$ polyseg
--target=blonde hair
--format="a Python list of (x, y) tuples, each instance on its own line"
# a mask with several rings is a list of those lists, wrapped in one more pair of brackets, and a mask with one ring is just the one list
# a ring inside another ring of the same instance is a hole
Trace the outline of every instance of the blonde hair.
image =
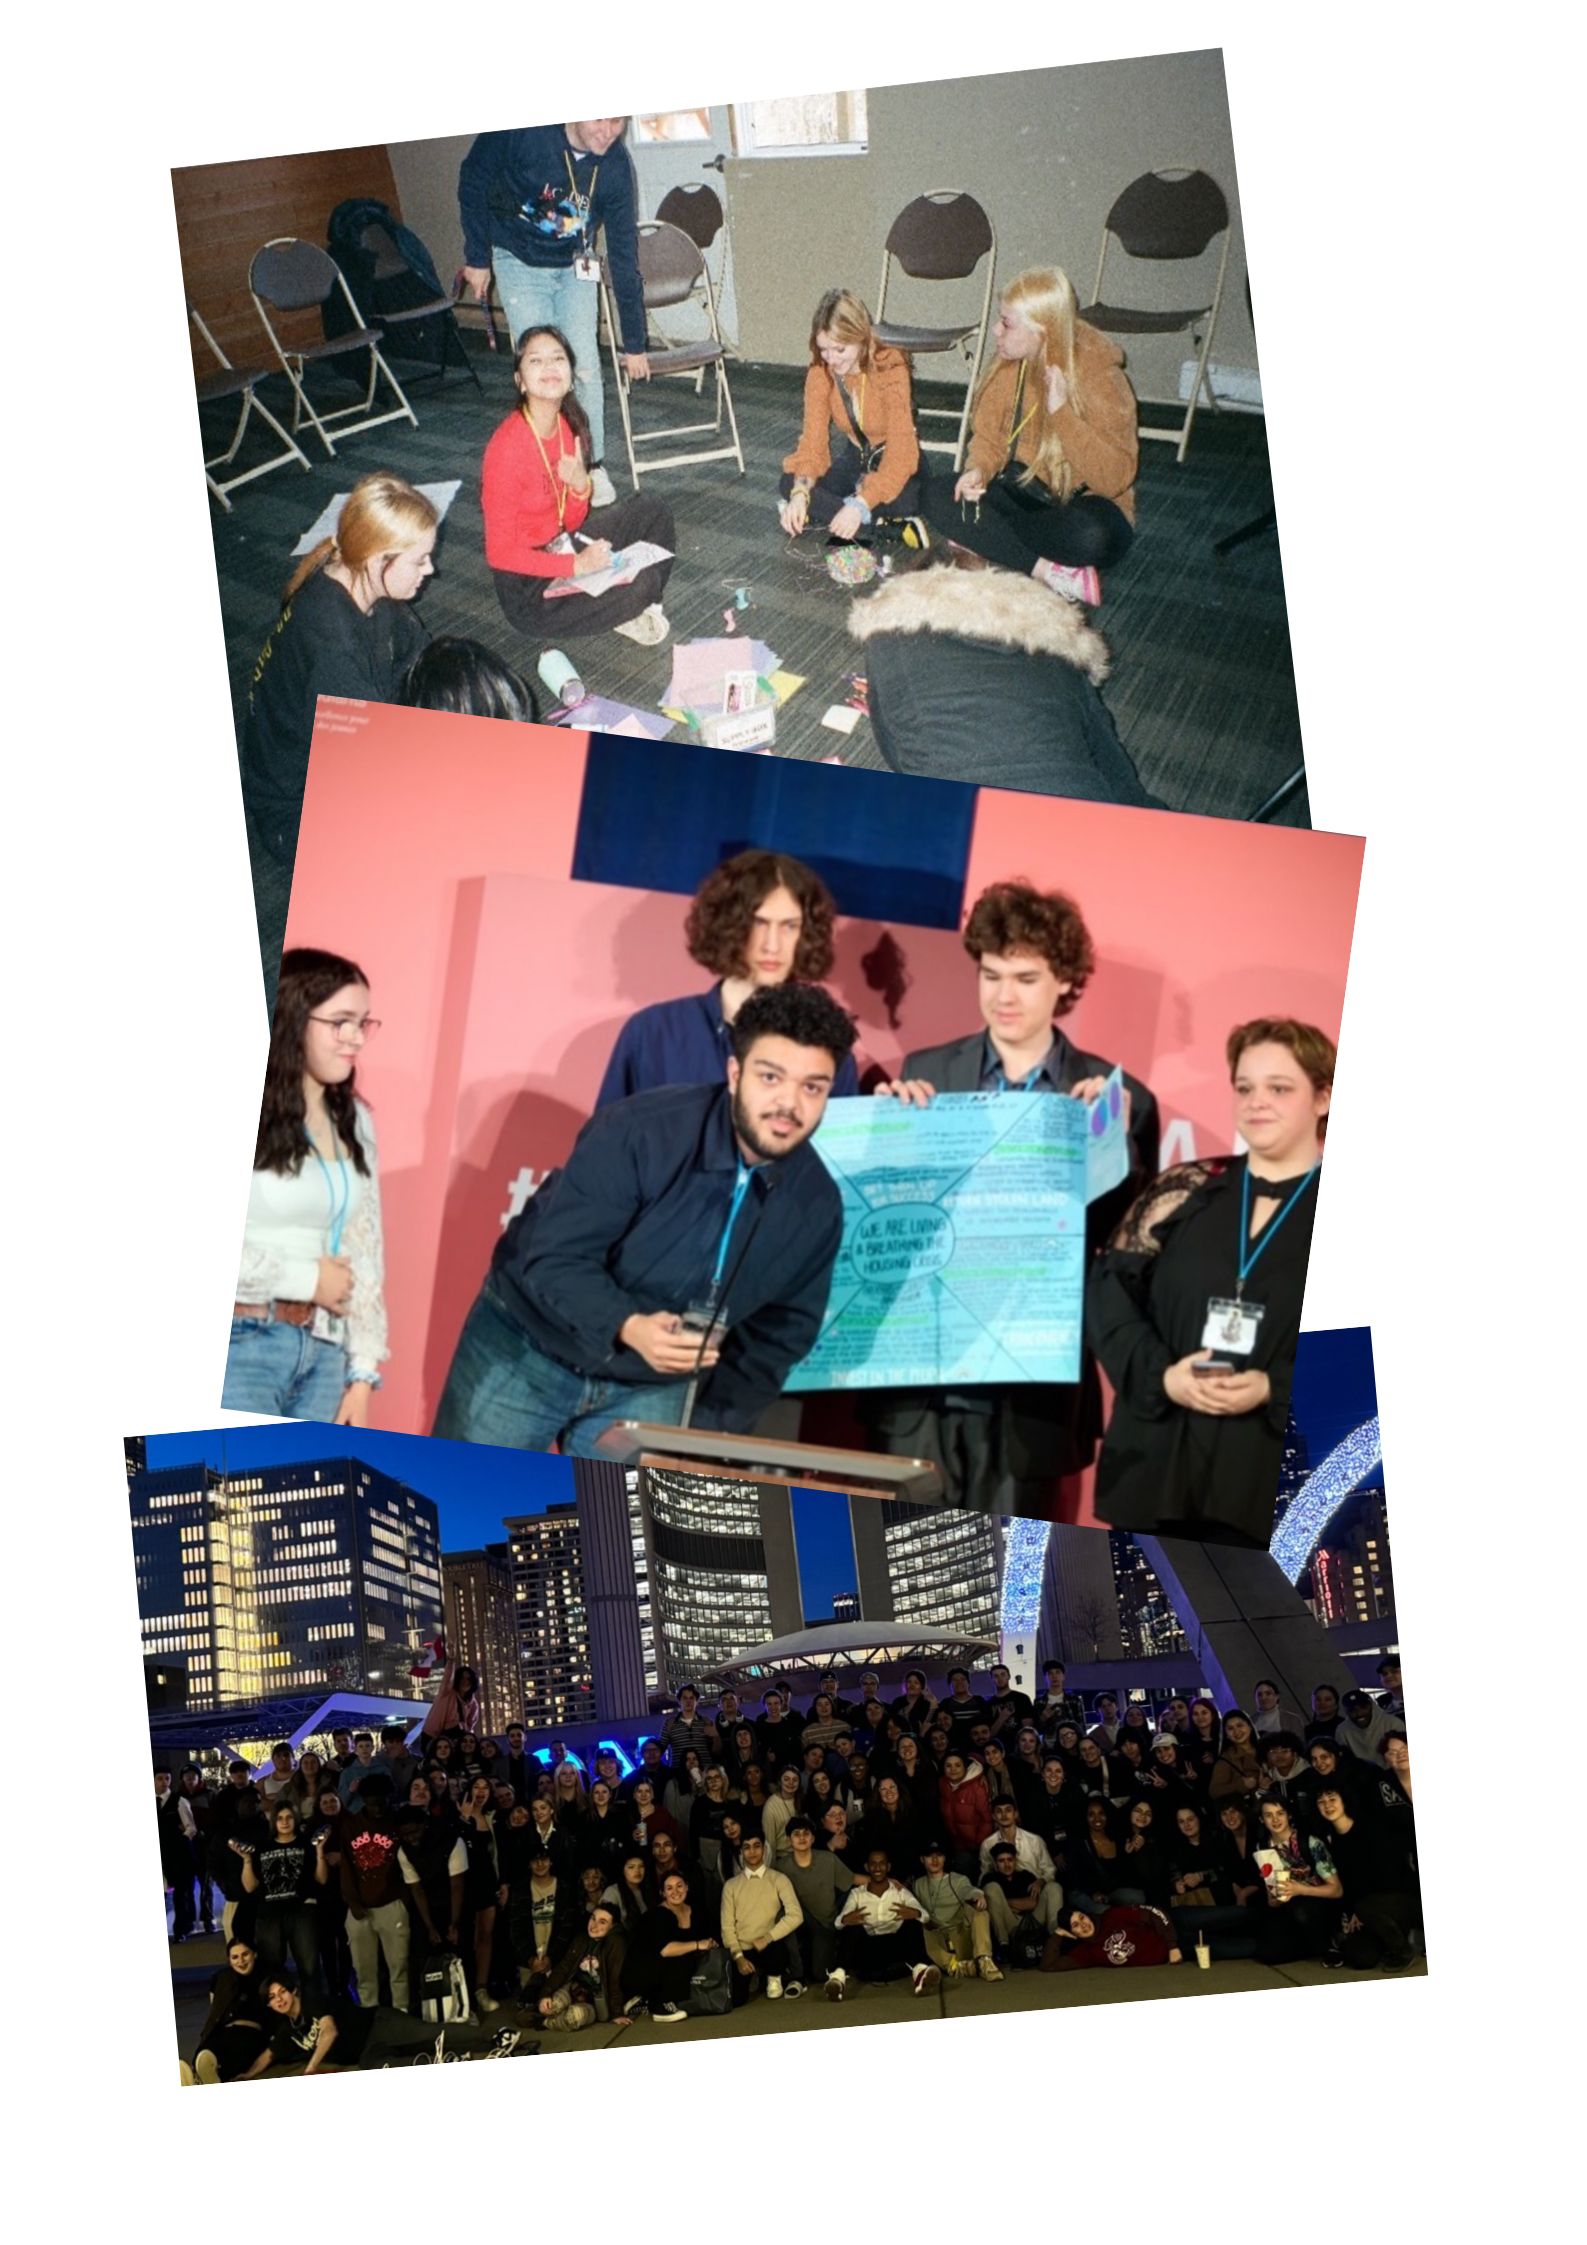
[(418, 545), (438, 527), (439, 517), (432, 503), (412, 485), (390, 471), (375, 471), (359, 479), (346, 500), (334, 536), (320, 541), (301, 562), (286, 586), (282, 603), (289, 602), (308, 580), (332, 561), (338, 561), (356, 576), (384, 557), (391, 558)]
[(810, 359), (813, 366), (822, 364), (818, 338), (824, 332), (841, 344), (858, 344), (860, 348), (859, 368), (867, 374), (872, 370), (878, 345), (872, 317), (864, 302), (846, 289), (833, 289), (823, 296), (816, 309), (810, 335)]
[(1035, 407), (1036, 449), (1029, 467), (1024, 470), (1022, 481), (1038, 478), (1062, 500), (1072, 495), (1073, 473), (1064, 455), (1054, 416), (1047, 411), (1045, 375), (1054, 366), (1062, 371), (1075, 410), (1083, 411), (1075, 369), (1076, 298), (1068, 276), (1057, 268), (1032, 268), (1018, 275), (1002, 292), (1001, 300), (1040, 332), (1043, 344), (1034, 365), (1038, 378), (1035, 398), (1026, 401)]

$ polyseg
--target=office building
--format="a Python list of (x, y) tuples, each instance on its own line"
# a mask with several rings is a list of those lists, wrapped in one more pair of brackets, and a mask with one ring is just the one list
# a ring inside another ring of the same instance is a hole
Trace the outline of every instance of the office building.
[(639, 1479), (659, 1689), (669, 1694), (697, 1675), (727, 1664), (743, 1649), (801, 1630), (804, 1621), (790, 1495), (784, 1486), (657, 1468), (640, 1468)]
[(1169, 1597), (1141, 1546), (1124, 1530), (1108, 1530), (1108, 1534), (1119, 1624), (1125, 1657), (1138, 1658), (1187, 1652), (1190, 1644)]
[(131, 1472), (129, 1502), (144, 1656), (186, 1667), (186, 1705), (198, 1711), (324, 1686), (373, 1693), (411, 1693), (413, 1654), (442, 1628), (442, 1596), (436, 1507), (430, 1500), (389, 1475), (346, 1456), (224, 1474), (203, 1463)]
[(575, 1468), (584, 1610), (597, 1720), (614, 1724), (645, 1719), (660, 1687), (639, 1468), (603, 1461), (577, 1461)]
[(1395, 1605), (1385, 1497), (1382, 1485), (1372, 1484), (1354, 1493), (1330, 1524), (1321, 1547), (1314, 1554), (1301, 1587), (1319, 1621), (1327, 1625), (1393, 1620)]
[(1122, 1658), (1125, 1653), (1125, 1634), (1109, 1537), (1093, 1528), (1054, 1525), (1049, 1539), (1039, 1635), (1040, 1659), (1060, 1658), (1067, 1663), (1091, 1663)]
[(525, 1719), (519, 1684), (518, 1637), (509, 1546), (504, 1543), (442, 1555), (442, 1568), (447, 1652), (474, 1670), (479, 1679), (485, 1730), (498, 1734), (511, 1722)]
[(553, 1504), (543, 1512), (507, 1519), (518, 1664), (519, 1701), (525, 1722), (537, 1730), (592, 1720), (596, 1705), (585, 1604), (580, 1517), (576, 1503)]
[(1003, 1528), (997, 1518), (949, 1510), (932, 1510), (901, 1502), (854, 1497), (848, 1503), (857, 1570), (859, 1611), (866, 1620), (895, 1620), (973, 1638), (999, 1637)]

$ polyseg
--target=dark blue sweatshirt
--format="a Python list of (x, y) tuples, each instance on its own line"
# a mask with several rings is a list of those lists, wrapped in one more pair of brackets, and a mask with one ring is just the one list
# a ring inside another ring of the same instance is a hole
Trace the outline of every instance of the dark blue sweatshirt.
[[(632, 161), (624, 141), (616, 141), (602, 157), (572, 148), (562, 123), (477, 135), (459, 171), (459, 200), (466, 265), (489, 267), (493, 248), (500, 247), (529, 267), (566, 269), (593, 244), (599, 228), (605, 227), (607, 261), (626, 352), (644, 351), (645, 312), (637, 258), (637, 191)], [(589, 205), (587, 219), (575, 202), (575, 194)]]
[[(714, 1083), (723, 1079), (731, 1047), (731, 1030), (723, 1015), (720, 982), (704, 993), (651, 1004), (632, 1015), (619, 1035), (597, 1096), (597, 1109), (642, 1091), (673, 1084)], [(847, 1054), (838, 1065), (832, 1097), (857, 1096), (859, 1083), (853, 1054)]]
[[(740, 1165), (724, 1082), (651, 1090), (601, 1110), (584, 1126), (565, 1165), (550, 1175), (507, 1229), (492, 1260), (496, 1290), (538, 1348), (584, 1376), (653, 1385), (670, 1381), (616, 1338), (629, 1315), (681, 1310), (708, 1292)], [(694, 1424), (746, 1431), (779, 1392), (788, 1370), (808, 1353), (819, 1333), (842, 1229), (842, 1199), (809, 1139), (790, 1154), (756, 1167), (728, 1243), (725, 1275), (727, 1330), (719, 1362), (703, 1381)]]

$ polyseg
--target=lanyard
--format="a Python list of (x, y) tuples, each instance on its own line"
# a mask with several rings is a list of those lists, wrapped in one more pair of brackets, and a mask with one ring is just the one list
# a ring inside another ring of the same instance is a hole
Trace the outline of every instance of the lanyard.
[[(541, 456), (551, 488), (557, 516), (559, 531), (564, 527), (569, 488), (555, 472), (545, 445), (531, 417), (526, 400), (522, 409)], [(562, 434), (562, 420), (559, 412), (557, 427), (558, 452), (557, 457), (559, 462), (567, 456)]]
[(858, 402), (840, 379), (838, 384), (849, 417), (862, 449), (867, 449), (868, 443), (864, 423), (864, 407), (868, 377), (863, 372), (860, 376)]
[(578, 188), (572, 157), (565, 147), (564, 158), (568, 176), (573, 213), (580, 221), (580, 236), (583, 249), (587, 255), (590, 245), (590, 232), (594, 198), (599, 177), (600, 165), (596, 164), (591, 176), (588, 197), (583, 196)]
[(740, 1160), (727, 1219), (722, 1233), (711, 1283), (711, 1293), (714, 1298), (721, 1281), (731, 1234), (751, 1178), (752, 1171)]
[(1018, 439), (1024, 428), (1034, 417), (1037, 409), (1035, 403), (1021, 416), (1020, 409), (1024, 396), (1028, 362), (1021, 360), (1018, 370), (1015, 393), (1010, 416), (1011, 425), (1005, 465), (1014, 460)]
[(333, 1257), (340, 1254), (342, 1237), (350, 1201), (350, 1181), (346, 1156), (338, 1155), (336, 1165), (340, 1182), (339, 1197), (329, 1166), (313, 1139), (309, 1137), (309, 1144), (324, 1178), (330, 1207), (329, 1252)]
[(1250, 1200), (1250, 1172), (1248, 1164), (1242, 1174), (1240, 1251), (1236, 1301), (1243, 1297), (1244, 1284), (1270, 1241), (1299, 1202), (1316, 1173), (1317, 1163), (1312, 1163), (1294, 1194), (1288, 1198), (1280, 1211), (1269, 1220), (1253, 1246), (1249, 1234)]
[(1000, 1062), (995, 1073), (995, 1086), (997, 1090), (1004, 1092), (1017, 1089), (1022, 1092), (1030, 1092), (1034, 1090), (1043, 1073), (1043, 1064), (1038, 1064), (1030, 1070), (1022, 1083), (1016, 1087), (1010, 1084)]

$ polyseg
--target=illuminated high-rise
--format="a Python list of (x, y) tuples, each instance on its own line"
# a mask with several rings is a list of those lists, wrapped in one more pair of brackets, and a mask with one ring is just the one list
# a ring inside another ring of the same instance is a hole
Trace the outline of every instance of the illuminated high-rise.
[(525, 1719), (519, 1680), (518, 1640), (510, 1556), (507, 1544), (490, 1544), (480, 1549), (442, 1554), (447, 1649), (458, 1661), (473, 1668), (479, 1679), (485, 1730), (499, 1734), (511, 1722)]
[(803, 1613), (791, 1503), (787, 1487), (703, 1473), (641, 1468), (640, 1483), (657, 1666), (662, 1690), (670, 1692), (694, 1677), (726, 1664), (747, 1648), (802, 1629)]
[(932, 1510), (898, 1501), (851, 1497), (848, 1509), (857, 1565), (860, 1612), (868, 1620), (898, 1620), (966, 1637), (997, 1638), (999, 1631), (1003, 1528), (998, 1518), (952, 1510)]
[(410, 1671), (416, 1648), (442, 1628), (442, 1598), (436, 1506), (404, 1483), (354, 1458), (333, 1457), (227, 1475), (202, 1464), (132, 1471), (129, 1502), (144, 1655), (186, 1666), (188, 1707), (206, 1709), (318, 1687), (387, 1694), (413, 1693)]
[(544, 1512), (507, 1519), (522, 1718), (533, 1729), (584, 1722), (595, 1717), (596, 1704), (585, 1603), (580, 1519), (576, 1503), (552, 1504)]

